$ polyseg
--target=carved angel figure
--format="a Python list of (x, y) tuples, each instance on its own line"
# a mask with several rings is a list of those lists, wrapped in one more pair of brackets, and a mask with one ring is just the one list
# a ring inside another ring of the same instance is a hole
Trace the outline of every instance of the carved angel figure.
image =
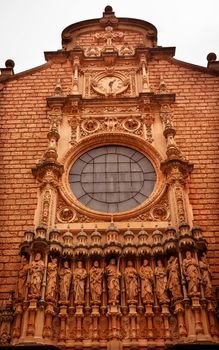
[(148, 261), (146, 258), (143, 262), (143, 264), (140, 268), (139, 271), (139, 275), (141, 279), (141, 297), (144, 304), (149, 304), (154, 302), (153, 289), (153, 273), (152, 268), (148, 265)]
[(206, 298), (211, 298), (212, 296), (212, 288), (211, 277), (211, 273), (210, 268), (207, 261), (206, 254), (205, 254), (201, 257), (201, 261), (199, 261), (199, 265), (202, 277), (203, 284), (204, 290), (204, 294)]
[(128, 261), (127, 263), (127, 267), (125, 268), (124, 275), (126, 291), (127, 299), (128, 303), (133, 304), (131, 303), (136, 303), (136, 299), (138, 294), (138, 275), (136, 270), (133, 265), (133, 263), (132, 261)]
[(168, 278), (167, 287), (170, 291), (174, 300), (178, 300), (182, 298), (182, 294), (180, 281), (179, 272), (179, 266), (177, 257), (171, 256), (168, 261), (167, 268), (168, 274)]
[(100, 304), (101, 300), (102, 288), (103, 270), (103, 269), (99, 267), (99, 263), (98, 261), (94, 261), (93, 266), (90, 270), (89, 275), (90, 286), (91, 296), (92, 302), (95, 304)]
[(84, 295), (86, 276), (87, 278), (87, 273), (85, 269), (84, 269), (81, 261), (78, 261), (77, 263), (77, 267), (73, 273), (74, 281), (74, 290), (75, 304), (80, 305), (84, 304)]
[(163, 304), (169, 302), (169, 299), (167, 293), (167, 274), (164, 267), (163, 268), (163, 264), (161, 260), (158, 260), (157, 263), (157, 267), (155, 268), (156, 284), (156, 292), (159, 303)]
[(19, 268), (17, 284), (16, 291), (16, 298), (20, 300), (24, 300), (25, 298), (26, 291), (26, 287), (28, 271), (28, 262), (26, 257), (22, 255), (21, 259), (20, 268)]
[(37, 253), (36, 254), (34, 260), (30, 265), (29, 269), (30, 279), (30, 294), (31, 296), (36, 298), (40, 297), (41, 288), (43, 276), (45, 268), (45, 266), (43, 261), (41, 258), (41, 253), (39, 252)]
[(56, 291), (57, 277), (57, 258), (53, 258), (52, 257), (51, 262), (48, 263), (47, 272), (47, 282), (46, 295), (46, 299), (49, 300), (53, 301), (55, 298)]
[(187, 251), (186, 253), (186, 257), (183, 261), (183, 272), (185, 276), (188, 283), (188, 295), (191, 296), (195, 296), (199, 295), (199, 290), (200, 276), (198, 268), (198, 264), (194, 258), (192, 256), (190, 251)]
[(108, 291), (109, 297), (109, 304), (111, 304), (115, 305), (118, 301), (118, 299), (120, 291), (120, 284), (119, 280), (121, 276), (121, 274), (116, 264), (116, 260), (115, 259), (111, 259), (109, 264), (106, 268), (107, 280)]
[(60, 300), (61, 301), (67, 302), (69, 297), (70, 287), (71, 282), (72, 278), (72, 274), (68, 261), (65, 261), (59, 273), (60, 280), (59, 282)]

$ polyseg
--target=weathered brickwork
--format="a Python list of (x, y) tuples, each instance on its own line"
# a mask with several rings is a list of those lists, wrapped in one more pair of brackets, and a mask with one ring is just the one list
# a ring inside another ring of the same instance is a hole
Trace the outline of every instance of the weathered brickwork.
[(73, 24), (62, 32), (62, 50), (45, 53), (46, 64), (15, 75), (12, 60), (6, 61), (6, 68), (0, 68), (0, 140), (1, 144), (0, 169), (0, 240), (0, 345), (53, 344), (70, 350), (95, 347), (102, 350), (165, 348), (173, 344), (207, 342), (212, 346), (218, 343), (219, 289), (219, 127), (219, 74), (215, 54), (208, 55), (208, 69), (173, 59), (175, 48), (157, 46), (157, 30), (152, 24), (143, 21), (116, 17), (111, 7), (107, 6), (102, 18)]
[[(63, 91), (68, 91), (71, 85), (71, 69), (68, 63), (60, 64), (46, 65), (37, 72), (13, 79), (7, 82), (1, 94), (1, 140), (2, 144), (1, 187), (1, 234), (2, 240), (0, 260), (1, 274), (1, 291), (6, 292), (13, 289), (16, 281), (19, 256), (19, 246), (26, 228), (33, 225), (33, 219), (37, 201), (37, 188), (35, 180), (32, 175), (31, 170), (45, 150), (47, 142), (46, 136), (49, 125), (46, 116), (46, 97), (53, 94), (57, 78), (61, 76)], [(219, 182), (218, 178), (219, 168), (218, 164), (219, 156), (218, 144), (219, 130), (218, 124), (219, 106), (219, 78), (212, 74), (201, 72), (197, 69), (185, 67), (180, 62), (163, 60), (149, 65), (151, 86), (157, 89), (159, 84), (159, 76), (163, 75), (169, 91), (176, 91), (176, 103), (174, 107), (174, 124), (177, 131), (176, 140), (183, 153), (195, 165), (189, 184), (189, 195), (193, 209), (194, 219), (194, 225), (200, 225), (208, 242), (209, 251), (208, 253), (212, 268), (215, 286), (219, 284), (219, 214)]]
[(5, 84), (4, 89), (0, 92), (1, 134), (1, 225), (0, 268), (1, 266), (0, 281), (0, 292), (8, 292), (14, 289), (17, 277), (18, 263), (20, 259), (19, 254), (19, 247), (26, 228), (33, 226), (37, 200), (37, 187), (31, 171), (46, 149), (47, 141), (46, 137), (49, 127), (49, 122), (46, 116), (46, 96), (53, 95), (58, 76), (66, 77), (63, 81), (63, 91), (67, 91), (71, 85), (71, 75), (69, 64), (52, 64), (51, 66), (46, 65), (35, 72), (13, 79)]

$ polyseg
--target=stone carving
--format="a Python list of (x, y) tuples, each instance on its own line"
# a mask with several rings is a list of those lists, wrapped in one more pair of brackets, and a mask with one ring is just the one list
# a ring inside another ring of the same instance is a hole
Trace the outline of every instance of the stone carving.
[(96, 47), (94, 43), (92, 43), (90, 47), (85, 51), (85, 56), (90, 57), (95, 57), (100, 56), (100, 52), (98, 48)]
[(36, 254), (34, 260), (30, 265), (29, 269), (30, 279), (30, 293), (29, 293), (32, 298), (39, 298), (40, 296), (42, 281), (45, 268), (44, 262), (43, 261), (41, 257), (41, 253), (39, 252), (37, 253)]
[(108, 291), (109, 299), (108, 303), (114, 305), (118, 303), (118, 300), (120, 292), (120, 282), (121, 272), (120, 274), (118, 263), (116, 266), (116, 261), (115, 259), (111, 259), (109, 264), (106, 268), (107, 280)]
[(91, 119), (86, 119), (88, 120), (84, 120), (81, 125), (82, 131), (82, 135), (84, 131), (85, 136), (86, 134), (90, 134), (96, 132), (100, 127), (100, 123), (98, 121)]
[(143, 262), (143, 264), (140, 268), (139, 273), (139, 275), (141, 279), (141, 297), (144, 304), (150, 304), (154, 302), (153, 289), (153, 273), (152, 268), (148, 265), (149, 263), (147, 259), (146, 258)]
[(156, 293), (158, 300), (160, 304), (164, 304), (169, 302), (169, 299), (167, 293), (167, 274), (165, 269), (161, 260), (158, 260), (157, 263), (157, 267), (155, 268), (156, 284)]
[(134, 50), (131, 46), (130, 47), (126, 41), (123, 46), (120, 48), (119, 53), (122, 56), (127, 56), (134, 55)]
[(105, 49), (110, 49), (114, 48), (113, 45), (112, 41), (118, 38), (122, 38), (124, 35), (124, 33), (122, 32), (115, 32), (113, 31), (113, 27), (109, 26), (106, 26), (105, 28), (105, 32), (97, 33), (94, 36), (98, 39), (103, 39), (107, 42), (106, 43)]
[(206, 298), (211, 298), (212, 296), (212, 288), (211, 277), (211, 273), (210, 268), (207, 261), (206, 254), (203, 254), (202, 258), (201, 256), (201, 261), (199, 261), (199, 265), (201, 273), (203, 286), (204, 288), (204, 294)]
[(93, 304), (100, 304), (101, 300), (102, 289), (103, 273), (103, 269), (99, 267), (99, 263), (96, 259), (96, 262), (95, 260), (92, 267), (90, 270), (89, 275), (90, 287), (91, 297)]
[(57, 258), (53, 258), (52, 257), (51, 262), (48, 263), (47, 272), (47, 282), (46, 295), (46, 299), (52, 301), (53, 301), (57, 298), (55, 298), (56, 294), (57, 276)]
[(87, 275), (87, 273), (85, 269), (84, 269), (81, 261), (77, 261), (77, 266), (73, 273), (74, 283), (74, 292), (75, 304), (78, 305), (83, 305), (84, 303), (84, 298), (85, 282)]
[(138, 277), (137, 270), (134, 268), (132, 260), (127, 262), (127, 266), (125, 269), (124, 273), (126, 292), (127, 298), (127, 302), (130, 304), (135, 304), (138, 294)]
[(191, 296), (195, 296), (199, 295), (199, 290), (200, 276), (198, 268), (198, 264), (194, 258), (193, 258), (191, 253), (190, 251), (186, 251), (186, 257), (183, 261), (183, 272), (185, 276), (188, 283), (188, 295)]
[(28, 263), (27, 258), (23, 255), (21, 258), (20, 268), (19, 268), (17, 285), (16, 288), (16, 299), (20, 300), (24, 300), (26, 296), (27, 277), (28, 273)]
[(68, 302), (69, 296), (70, 287), (72, 278), (72, 274), (71, 270), (69, 266), (69, 262), (66, 260), (63, 265), (59, 273), (60, 282), (59, 283), (60, 301), (61, 302)]
[(168, 261), (167, 269), (168, 273), (168, 278), (167, 287), (170, 291), (174, 300), (177, 300), (182, 298), (181, 283), (180, 285), (179, 269), (178, 258), (173, 256), (172, 255)]
[(130, 131), (128, 132), (133, 132), (139, 129), (141, 125), (141, 123), (135, 118), (127, 118), (127, 120), (126, 118), (122, 124), (125, 130)]
[(76, 218), (76, 212), (70, 208), (66, 207), (61, 207), (59, 211), (57, 213), (57, 217), (60, 222), (68, 222), (66, 223), (73, 222)]

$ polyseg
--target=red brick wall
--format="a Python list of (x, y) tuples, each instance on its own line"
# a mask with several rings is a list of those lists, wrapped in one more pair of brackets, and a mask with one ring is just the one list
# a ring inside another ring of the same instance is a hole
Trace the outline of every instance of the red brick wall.
[[(41, 158), (47, 144), (47, 135), (49, 124), (46, 115), (46, 97), (53, 95), (57, 78), (61, 78), (64, 95), (71, 87), (71, 70), (70, 63), (60, 64), (47, 65), (30, 74), (7, 82), (4, 89), (0, 94), (1, 110), (0, 108), (1, 138), (2, 151), (1, 156), (1, 194), (0, 209), (1, 231), (0, 260), (0, 292), (7, 292), (15, 287), (19, 258), (19, 246), (26, 228), (32, 226), (37, 200), (37, 187), (30, 169), (35, 166), (37, 160)], [(195, 165), (189, 184), (191, 202), (194, 212), (194, 225), (200, 225), (209, 244), (209, 257), (214, 275), (214, 284), (219, 284), (219, 178), (218, 161), (219, 155), (218, 144), (219, 124), (217, 120), (219, 113), (219, 77), (185, 67), (173, 61), (152, 61), (149, 66), (151, 84), (157, 91), (162, 73), (169, 90), (176, 93), (176, 99), (174, 117), (174, 123), (177, 131), (176, 140), (185, 156)], [(0, 294), (0, 298), (7, 295)]]
[(14, 289), (17, 277), (17, 271), (19, 263), (19, 245), (24, 234), (24, 230), (33, 225), (34, 214), (37, 202), (37, 188), (35, 179), (33, 177), (31, 170), (36, 164), (37, 160), (41, 159), (47, 144), (47, 135), (49, 128), (49, 122), (46, 116), (46, 97), (51, 96), (54, 92), (54, 88), (58, 77), (66, 77), (62, 88), (66, 90), (70, 88), (71, 80), (71, 71), (70, 64), (60, 65), (53, 64), (50, 68), (49, 64), (32, 74), (7, 82), (4, 89), (0, 94), (0, 122), (1, 156), (0, 179), (1, 183), (0, 192), (0, 228), (1, 226), (0, 237), (1, 241), (0, 248), (0, 299), (8, 296), (3, 293)]
[(194, 164), (194, 169), (191, 175), (189, 183), (189, 196), (193, 208), (194, 220), (194, 226), (201, 226), (208, 243), (208, 254), (209, 260), (213, 274), (213, 283), (219, 286), (219, 149), (218, 145), (219, 137), (219, 77), (214, 75), (187, 67), (174, 60), (168, 61), (161, 60), (151, 63), (149, 69), (152, 85), (157, 89), (159, 85), (160, 73), (162, 72), (168, 91), (176, 93), (176, 102), (174, 108), (174, 124), (177, 133), (175, 138), (178, 145), (188, 160)]

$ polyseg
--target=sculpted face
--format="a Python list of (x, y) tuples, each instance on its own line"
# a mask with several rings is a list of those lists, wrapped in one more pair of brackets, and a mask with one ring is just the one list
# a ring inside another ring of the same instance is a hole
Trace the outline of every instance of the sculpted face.
[(133, 265), (132, 261), (128, 261), (127, 263), (127, 267), (132, 267)]
[(143, 266), (147, 266), (148, 264), (148, 260), (146, 259), (144, 259), (143, 264)]
[(78, 261), (78, 265), (77, 263), (78, 268), (82, 268), (83, 266), (81, 261)]
[(54, 264), (57, 264), (57, 258), (53, 258), (52, 261)]
[(95, 267), (99, 267), (99, 263), (96, 259), (96, 261), (94, 261), (93, 266)]
[(110, 265), (116, 265), (116, 263), (115, 259), (111, 259), (110, 261)]
[(163, 265), (161, 260), (158, 260), (157, 263), (158, 267), (162, 267)]
[(64, 267), (67, 268), (69, 268), (69, 264), (68, 261), (65, 261), (64, 263)]
[(21, 258), (21, 262), (25, 264), (26, 262), (27, 264), (27, 260), (25, 256), (22, 256)]
[(186, 253), (186, 258), (189, 259), (191, 258), (191, 253), (192, 252), (188, 251)]
[(39, 261), (41, 258), (41, 253), (37, 253), (35, 256), (35, 261)]

